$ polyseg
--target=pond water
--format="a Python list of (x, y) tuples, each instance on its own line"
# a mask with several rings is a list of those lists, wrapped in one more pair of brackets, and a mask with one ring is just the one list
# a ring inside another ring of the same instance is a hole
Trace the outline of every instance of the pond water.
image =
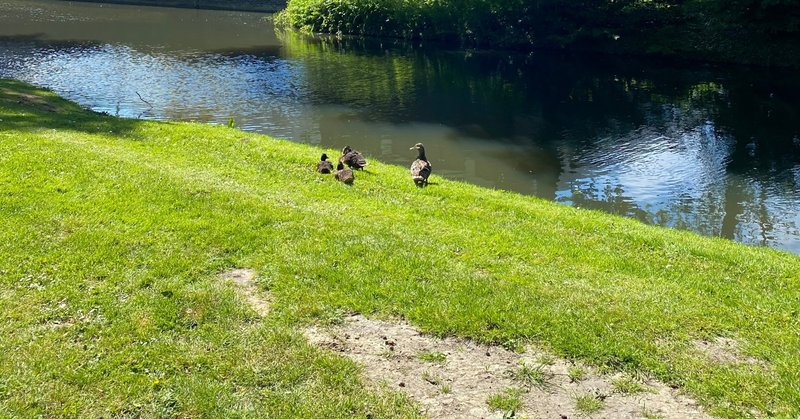
[(538, 53), (528, 55), (436, 50), (376, 41), (314, 39), (278, 32), (263, 14), (48, 1), (0, 0), (0, 77), (12, 77), (45, 86), (92, 109), (132, 118), (192, 120), (225, 123), (231, 116), (241, 129), (339, 149), (346, 144), (385, 161), (407, 166), (415, 155), (408, 147), (424, 142), (437, 175), (541, 197), (557, 202), (629, 216), (643, 221), (800, 253), (800, 77), (792, 71), (690, 64), (681, 65), (596, 56), (575, 57)]

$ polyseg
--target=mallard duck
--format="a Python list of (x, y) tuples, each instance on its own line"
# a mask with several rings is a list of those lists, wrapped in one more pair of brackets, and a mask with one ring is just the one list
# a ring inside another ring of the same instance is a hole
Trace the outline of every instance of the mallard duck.
[(428, 185), (428, 178), (432, 171), (432, 167), (429, 161), (427, 160), (424, 147), (422, 143), (418, 143), (409, 149), (411, 150), (418, 149), (418, 157), (411, 165), (410, 169), (411, 177), (417, 186)]
[(342, 150), (342, 155), (339, 160), (341, 162), (345, 164), (352, 169), (363, 169), (368, 163), (360, 152), (354, 150), (349, 146), (345, 146)]
[(318, 163), (317, 166), (317, 172), (325, 174), (329, 174), (333, 172), (333, 166), (332, 162), (328, 161), (327, 162), (328, 157), (327, 154), (322, 154), (321, 159)]
[(343, 162), (339, 162), (337, 166), (337, 170), (334, 174), (334, 177), (338, 180), (346, 184), (352, 184), (354, 180), (354, 174), (352, 170), (348, 168), (344, 168)]

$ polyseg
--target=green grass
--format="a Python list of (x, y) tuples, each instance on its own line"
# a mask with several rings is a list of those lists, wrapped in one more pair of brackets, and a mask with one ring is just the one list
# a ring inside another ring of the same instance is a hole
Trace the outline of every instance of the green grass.
[(525, 363), (521, 363), (520, 367), (515, 370), (512, 370), (510, 375), (512, 379), (529, 388), (534, 386), (538, 387), (542, 387), (546, 385), (549, 375), (544, 369), (544, 365), (532, 366)]
[(572, 382), (579, 382), (583, 380), (586, 376), (586, 369), (582, 367), (578, 366), (571, 366), (568, 370), (568, 376)]
[(423, 352), (418, 354), (417, 357), (422, 360), (427, 362), (438, 363), (444, 363), (447, 359), (447, 355), (441, 352), (435, 351), (429, 352)]
[(615, 390), (621, 394), (626, 395), (633, 395), (652, 390), (646, 386), (631, 378), (627, 377), (622, 377), (624, 378), (619, 378), (612, 381), (612, 384)]
[(507, 388), (501, 392), (491, 395), (487, 400), (487, 405), (494, 410), (506, 412), (515, 412), (520, 409), (523, 405), (521, 397), (522, 391), (516, 388)]
[[(627, 219), (561, 206), (537, 199), (438, 178), (429, 188), (415, 188), (405, 168), (385, 165), (373, 159), (351, 188), (313, 171), (320, 149), (218, 126), (126, 120), (89, 113), (48, 93), (17, 82), (0, 81), (0, 337), (0, 416), (74, 415), (91, 416), (330, 416), (344, 413), (360, 416), (409, 416), (417, 410), (397, 394), (366, 391), (354, 363), (309, 346), (296, 329), (305, 323), (340, 323), (347, 312), (359, 312), (374, 317), (402, 317), (423, 331), (512, 346), (529, 341), (561, 356), (612, 370), (650, 375), (687, 390), (716, 414), (735, 418), (753, 410), (782, 417), (800, 415), (799, 258), (782, 252), (648, 226)], [(272, 315), (260, 320), (217, 274), (237, 266), (256, 269), (260, 288), (271, 293)], [(694, 351), (693, 341), (718, 336), (738, 338), (742, 354), (761, 362), (719, 364)]]
[(603, 409), (605, 403), (595, 395), (582, 395), (575, 398), (576, 408), (580, 413), (589, 414), (596, 413)]

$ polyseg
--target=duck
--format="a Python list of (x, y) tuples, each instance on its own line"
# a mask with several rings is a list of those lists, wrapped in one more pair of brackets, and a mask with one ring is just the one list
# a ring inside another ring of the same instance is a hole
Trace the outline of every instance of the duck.
[(353, 150), (350, 146), (345, 146), (342, 150), (342, 155), (339, 160), (341, 162), (347, 165), (349, 168), (354, 169), (362, 170), (368, 164), (362, 154), (358, 151)]
[(334, 174), (334, 177), (338, 180), (348, 185), (353, 183), (354, 179), (354, 174), (352, 170), (348, 168), (344, 168), (343, 162), (339, 162), (337, 166), (337, 170)]
[(411, 177), (414, 182), (417, 186), (427, 186), (429, 177), (432, 171), (432, 166), (426, 157), (424, 145), (422, 143), (418, 143), (409, 149), (418, 151), (418, 157), (411, 165), (410, 169)]
[(320, 160), (317, 165), (317, 172), (325, 174), (329, 174), (333, 172), (333, 166), (332, 162), (328, 161), (327, 162), (328, 157), (327, 154), (323, 153)]

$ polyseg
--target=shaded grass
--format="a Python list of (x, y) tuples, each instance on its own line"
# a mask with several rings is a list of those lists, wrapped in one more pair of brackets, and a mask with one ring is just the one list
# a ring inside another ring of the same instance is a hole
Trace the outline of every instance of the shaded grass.
[[(2, 81), (0, 93), (0, 335), (0, 409), (24, 416), (70, 414), (212, 415), (321, 416), (339, 413), (410, 416), (415, 408), (395, 395), (365, 391), (353, 363), (310, 349), (294, 328), (305, 322), (336, 322), (349, 310), (380, 317), (400, 316), (428, 332), (514, 346), (530, 340), (560, 355), (616, 370), (647, 373), (688, 390), (719, 415), (734, 417), (753, 410), (788, 417), (800, 413), (800, 331), (797, 308), (800, 303), (800, 258), (785, 253), (643, 225), (634, 221), (437, 178), (435, 187), (416, 189), (404, 169), (374, 161), (350, 189), (313, 170), (319, 149), (230, 129), (199, 124), (134, 121), (91, 114), (50, 94), (16, 82)], [(255, 268), (261, 289), (273, 293), (273, 315), (259, 321), (216, 274), (232, 267)], [(693, 350), (692, 340), (735, 336), (743, 352), (762, 363), (717, 364)], [(20, 92), (38, 99), (20, 99)]]

